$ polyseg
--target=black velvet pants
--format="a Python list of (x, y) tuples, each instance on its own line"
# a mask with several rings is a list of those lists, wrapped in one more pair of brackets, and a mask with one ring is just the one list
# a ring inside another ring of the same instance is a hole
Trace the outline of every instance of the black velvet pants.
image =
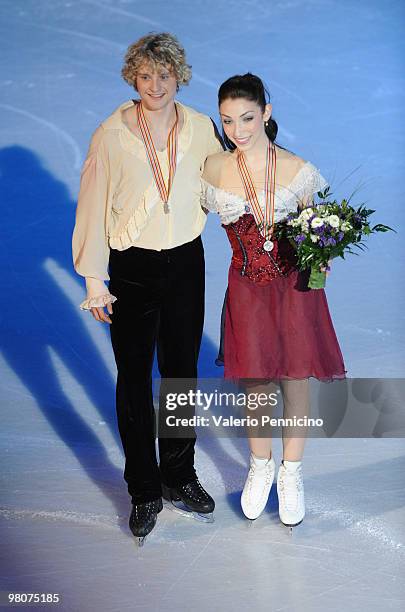
[(161, 482), (173, 487), (189, 482), (195, 478), (194, 463), (195, 436), (187, 438), (159, 438), (159, 466), (156, 458), (155, 441), (155, 419), (152, 395), (152, 371), (155, 348), (157, 348), (158, 365), (162, 380), (179, 378), (197, 379), (197, 363), (203, 331), (205, 266), (202, 241), (200, 236), (193, 241), (172, 249), (157, 251), (133, 247), (122, 251), (110, 250), (110, 292), (118, 298), (113, 305), (112, 323), (110, 327), (113, 349), (118, 371), (116, 398), (118, 425), (126, 460), (124, 475), (133, 504), (158, 499), (161, 495)]

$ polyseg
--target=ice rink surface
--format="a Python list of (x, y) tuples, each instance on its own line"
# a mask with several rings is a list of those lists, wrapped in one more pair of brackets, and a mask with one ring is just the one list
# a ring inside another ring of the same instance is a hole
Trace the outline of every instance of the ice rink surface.
[[(70, 241), (81, 166), (92, 131), (122, 102), (134, 96), (119, 74), (126, 46), (150, 30), (175, 32), (186, 48), (193, 71), (192, 83), (181, 91), (179, 99), (218, 120), (216, 106), (217, 85), (233, 74), (251, 71), (262, 76), (270, 91), (281, 144), (317, 165), (340, 198), (358, 189), (354, 200), (377, 210), (374, 220), (394, 226), (398, 233), (372, 236), (366, 254), (335, 263), (327, 287), (328, 300), (350, 377), (404, 377), (405, 346), (403, 268), (404, 91), (404, 2), (387, 0), (183, 1), (88, 0), (0, 0), (1, 55), (0, 144), (2, 306), (0, 310), (1, 447), (1, 592), (60, 593), (59, 609), (84, 612), (138, 610), (312, 612), (398, 611), (404, 609), (404, 443), (401, 438), (308, 440), (304, 463), (307, 516), (291, 537), (279, 522), (274, 485), (266, 512), (250, 528), (241, 513), (239, 499), (247, 469), (247, 440), (203, 438), (197, 446), (197, 465), (202, 482), (217, 501), (215, 524), (205, 526), (165, 508), (143, 549), (136, 549), (127, 526), (129, 502), (122, 476), (122, 457), (114, 416), (114, 366), (107, 330), (76, 307), (84, 297), (83, 283), (71, 268)], [(213, 364), (230, 251), (218, 219), (211, 217), (204, 234), (207, 266), (207, 313), (199, 373), (205, 377), (222, 375)], [(275, 442), (275, 458), (280, 461), (280, 441)]]

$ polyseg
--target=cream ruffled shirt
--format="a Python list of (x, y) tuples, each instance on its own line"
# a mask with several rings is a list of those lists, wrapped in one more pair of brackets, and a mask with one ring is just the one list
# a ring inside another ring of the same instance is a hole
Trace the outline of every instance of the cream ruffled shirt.
[[(106, 299), (112, 302), (103, 281), (109, 279), (108, 264), (110, 249), (124, 250), (132, 246), (156, 250), (169, 249), (188, 242), (200, 235), (206, 222), (206, 216), (200, 206), (200, 179), (207, 157), (222, 150), (209, 117), (177, 102), (183, 113), (183, 125), (179, 134), (176, 172), (168, 204), (170, 212), (165, 212), (153, 176), (142, 141), (131, 132), (123, 122), (122, 112), (134, 103), (130, 100), (121, 105), (110, 117), (99, 126), (93, 135), (82, 172), (72, 244), (75, 271), (86, 278), (89, 298), (93, 298), (91, 304), (88, 299), (80, 307), (85, 308), (106, 304)], [(168, 179), (167, 150), (157, 153), (166, 183)], [(94, 300), (99, 295), (101, 300)]]

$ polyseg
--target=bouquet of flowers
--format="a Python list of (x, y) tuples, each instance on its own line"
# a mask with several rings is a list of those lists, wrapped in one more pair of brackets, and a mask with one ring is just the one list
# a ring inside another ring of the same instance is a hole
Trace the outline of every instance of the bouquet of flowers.
[(352, 247), (364, 250), (364, 237), (376, 232), (396, 231), (386, 225), (380, 224), (370, 226), (369, 217), (376, 211), (366, 208), (364, 204), (355, 209), (345, 198), (340, 202), (331, 199), (330, 186), (317, 194), (320, 201), (287, 216), (286, 222), (276, 225), (276, 237), (287, 237), (297, 248), (298, 267), (301, 271), (310, 267), (311, 271), (308, 286), (313, 289), (324, 288), (326, 280), (326, 271), (330, 271), (329, 264), (330, 260), (339, 256), (344, 259), (346, 253), (357, 254)]

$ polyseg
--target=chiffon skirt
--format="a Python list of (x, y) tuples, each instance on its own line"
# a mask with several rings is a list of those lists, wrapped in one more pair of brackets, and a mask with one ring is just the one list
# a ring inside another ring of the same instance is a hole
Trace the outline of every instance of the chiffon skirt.
[(228, 288), (224, 321), (224, 377), (228, 379), (261, 379), (268, 380), (316, 378), (321, 381), (329, 381), (345, 378), (345, 368), (341, 352), (330, 315), (324, 289), (308, 289), (309, 272), (299, 272), (295, 270), (285, 277), (276, 278), (264, 286), (257, 285), (231, 266), (229, 271)]

